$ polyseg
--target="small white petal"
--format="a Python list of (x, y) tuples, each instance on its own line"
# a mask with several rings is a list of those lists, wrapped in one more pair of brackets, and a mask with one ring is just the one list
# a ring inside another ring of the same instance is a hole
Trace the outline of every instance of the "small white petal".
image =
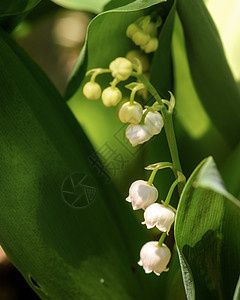
[(127, 127), (126, 132), (126, 136), (131, 144), (133, 145), (131, 146), (137, 146), (135, 145), (141, 144), (149, 140), (152, 136), (152, 132), (151, 128), (147, 125), (139, 125), (131, 124)]
[(152, 135), (156, 135), (159, 134), (163, 126), (163, 120), (161, 114), (158, 112), (148, 112), (145, 118), (144, 123), (150, 127), (152, 131)]
[(131, 199), (131, 197), (129, 195), (126, 199), (127, 202), (132, 202)]
[(138, 261), (138, 265), (142, 266), (142, 261), (140, 261), (142, 260)]
[(156, 188), (152, 185), (151, 187), (146, 181), (140, 180), (136, 180), (138, 181), (133, 182), (129, 190), (129, 196), (125, 199), (133, 204), (132, 205), (132, 206), (134, 210), (141, 209), (141, 208), (145, 210), (148, 206), (156, 201), (158, 197), (158, 192)]

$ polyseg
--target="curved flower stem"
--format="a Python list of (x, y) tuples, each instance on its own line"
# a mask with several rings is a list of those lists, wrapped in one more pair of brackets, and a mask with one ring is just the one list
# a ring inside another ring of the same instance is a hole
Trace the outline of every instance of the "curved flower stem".
[(165, 200), (163, 205), (166, 207), (168, 207), (170, 201), (174, 190), (178, 183), (179, 183), (179, 179), (176, 179), (172, 184), (169, 190), (167, 195), (166, 200)]
[[(174, 168), (174, 174), (177, 179), (178, 177), (177, 171), (178, 172), (182, 173), (182, 170), (179, 157), (177, 145), (175, 135), (173, 124), (172, 116), (172, 112), (169, 112), (162, 101), (161, 97), (153, 86), (146, 78), (143, 74), (139, 74), (133, 71), (132, 75), (139, 79), (144, 84), (147, 89), (151, 94), (158, 102), (162, 115), (164, 123), (165, 131), (169, 148)], [(184, 182), (182, 182), (178, 185), (178, 189), (180, 196), (184, 186)]]
[[(166, 162), (160, 162), (162, 163), (158, 163), (157, 166), (152, 169), (152, 172), (149, 178), (147, 183), (151, 186), (152, 185), (156, 174), (158, 170), (166, 168), (170, 168), (173, 169), (173, 167), (172, 163)], [(146, 167), (145, 169), (147, 169)], [(151, 165), (150, 166), (151, 168)]]
[(163, 232), (159, 240), (158, 245), (160, 247), (161, 247), (164, 241), (167, 234), (166, 232)]
[(152, 172), (149, 178), (147, 183), (151, 186), (152, 186), (153, 182), (154, 179), (156, 174), (159, 169), (157, 168), (155, 168)]

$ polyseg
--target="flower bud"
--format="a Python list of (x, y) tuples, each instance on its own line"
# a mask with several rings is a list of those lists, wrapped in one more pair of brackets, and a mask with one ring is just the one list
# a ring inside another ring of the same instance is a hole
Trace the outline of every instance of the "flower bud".
[(113, 77), (114, 77), (121, 81), (127, 80), (133, 71), (132, 64), (129, 60), (123, 57), (118, 57), (110, 63), (109, 67), (111, 71)]
[(158, 197), (158, 190), (152, 185), (150, 186), (146, 181), (140, 180), (136, 180), (138, 181), (133, 182), (129, 190), (129, 196), (125, 200), (132, 203), (133, 210), (143, 209), (145, 210), (148, 206), (156, 201)]
[(148, 70), (149, 70), (150, 65), (149, 62), (147, 55), (143, 54), (139, 51), (135, 50), (133, 50), (129, 51), (126, 55), (126, 58), (130, 60), (133, 64), (135, 62), (134, 59), (136, 58), (141, 62), (142, 66), (142, 71), (145, 72)]
[(153, 226), (156, 226), (160, 231), (169, 233), (172, 223), (173, 223), (175, 218), (175, 214), (172, 209), (168, 208), (161, 204), (157, 203), (154, 203), (147, 207), (147, 208), (144, 213), (144, 215), (145, 221), (141, 223), (146, 225), (148, 229), (155, 227)]
[(156, 29), (156, 24), (154, 22), (150, 22), (147, 27), (147, 33), (150, 34), (155, 33)]
[(126, 136), (131, 144), (133, 145), (131, 146), (137, 146), (135, 145), (141, 144), (149, 140), (152, 136), (152, 132), (151, 127), (150, 127), (147, 125), (139, 125), (131, 124), (127, 127), (126, 132)]
[(98, 100), (100, 98), (101, 94), (101, 88), (99, 84), (95, 82), (88, 82), (84, 85), (83, 89), (83, 93), (86, 98), (90, 100)]
[(137, 45), (139, 46), (143, 46), (149, 42), (151, 38), (150, 39), (150, 35), (141, 31), (139, 31), (135, 33), (132, 37), (133, 42)]
[(171, 253), (168, 247), (164, 244), (160, 246), (159, 246), (157, 241), (151, 241), (145, 244), (144, 244), (140, 252), (140, 261), (137, 263), (144, 268), (145, 273), (151, 273), (152, 271), (157, 275), (159, 276), (163, 271), (166, 272), (170, 269), (166, 268), (168, 263), (169, 263), (171, 257)]
[[(145, 118), (144, 123), (144, 124), (149, 126), (150, 127), (152, 131), (152, 135), (154, 135), (159, 134), (163, 126), (163, 119), (160, 113), (158, 112), (148, 112)], [(145, 110), (144, 111), (145, 113)]]
[(145, 53), (149, 53), (154, 52), (157, 50), (159, 43), (157, 38), (151, 38), (146, 44), (142, 45), (141, 44), (141, 49), (145, 51)]
[(129, 25), (126, 31), (126, 36), (130, 38), (132, 38), (132, 37), (136, 32), (140, 30), (138, 26), (134, 23), (133, 23)]
[(122, 98), (122, 94), (120, 90), (116, 87), (109, 87), (105, 89), (104, 89), (102, 93), (102, 99), (103, 103), (106, 107), (115, 106), (120, 102)]
[(126, 123), (137, 124), (141, 121), (142, 117), (143, 110), (141, 105), (138, 103), (134, 101), (133, 105), (129, 103), (131, 102), (127, 102), (123, 104), (119, 111), (119, 118), (121, 122)]

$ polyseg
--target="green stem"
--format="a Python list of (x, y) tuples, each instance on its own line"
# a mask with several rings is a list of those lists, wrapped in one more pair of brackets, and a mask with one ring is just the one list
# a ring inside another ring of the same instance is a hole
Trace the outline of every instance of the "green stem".
[(99, 69), (99, 70), (93, 73), (90, 79), (90, 82), (95, 82), (96, 77), (101, 74), (108, 73), (112, 72), (108, 69)]
[(131, 92), (130, 97), (130, 105), (133, 105), (134, 103), (135, 93), (136, 95), (137, 89), (134, 88)]
[(160, 247), (161, 247), (164, 241), (167, 234), (166, 232), (163, 232), (159, 240), (158, 245)]
[(179, 182), (179, 181), (177, 178), (172, 184), (169, 190), (167, 195), (166, 200), (165, 200), (163, 205), (166, 207), (169, 205), (173, 192), (175, 188)]
[(152, 172), (147, 183), (151, 186), (152, 186), (153, 182), (154, 179), (156, 174), (159, 169), (157, 168), (155, 168)]
[[(162, 115), (164, 123), (165, 130), (171, 156), (174, 168), (174, 174), (177, 179), (178, 177), (177, 171), (182, 173), (182, 171), (178, 151), (175, 135), (172, 117), (172, 113), (168, 111), (163, 103), (161, 98), (154, 87), (153, 86), (146, 78), (143, 74), (139, 74), (133, 71), (132, 75), (136, 77), (141, 80), (141, 81), (154, 98), (158, 101)], [(179, 194), (181, 194), (184, 184), (182, 181), (179, 185)]]

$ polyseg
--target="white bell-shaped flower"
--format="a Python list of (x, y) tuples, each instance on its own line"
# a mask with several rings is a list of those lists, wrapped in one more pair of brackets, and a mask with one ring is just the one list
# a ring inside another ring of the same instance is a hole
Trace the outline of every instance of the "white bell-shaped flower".
[(116, 78), (121, 81), (127, 80), (131, 74), (133, 70), (132, 63), (126, 58), (122, 57), (118, 57), (110, 63), (109, 68), (112, 74), (112, 76)]
[(141, 121), (142, 117), (143, 110), (141, 105), (138, 103), (134, 101), (133, 104), (130, 104), (129, 100), (128, 102), (124, 103), (120, 109), (119, 112), (119, 118), (121, 122), (126, 123), (137, 124)]
[(152, 131), (151, 127), (145, 124), (143, 125), (139, 125), (131, 124), (127, 127), (126, 132), (126, 136), (131, 144), (133, 145), (131, 146), (137, 146), (135, 145), (141, 144), (149, 140), (152, 136)]
[(164, 232), (167, 232), (167, 235), (170, 230), (171, 226), (175, 219), (175, 214), (173, 210), (161, 204), (157, 203), (154, 203), (149, 206), (146, 209), (144, 213), (144, 217), (145, 221), (141, 223), (146, 225), (148, 229), (155, 227), (153, 226), (156, 226), (160, 231)]
[(157, 200), (158, 196), (158, 190), (152, 185), (150, 186), (146, 181), (140, 180), (136, 180), (138, 181), (133, 182), (129, 190), (129, 195), (126, 199), (126, 201), (131, 202), (132, 206), (134, 210), (143, 209), (145, 210), (146, 208)]
[[(152, 131), (152, 135), (156, 135), (159, 134), (163, 126), (163, 119), (160, 113), (158, 112), (148, 112), (145, 118), (144, 123), (144, 124), (149, 126), (150, 127)], [(144, 109), (143, 114), (145, 111)]]
[(171, 253), (168, 247), (164, 244), (160, 246), (159, 246), (157, 241), (150, 241), (143, 246), (140, 252), (140, 261), (137, 263), (141, 266), (142, 266), (145, 271), (145, 273), (151, 273), (152, 271), (159, 276), (164, 270), (164, 272), (168, 271), (167, 265), (169, 262), (171, 257)]

